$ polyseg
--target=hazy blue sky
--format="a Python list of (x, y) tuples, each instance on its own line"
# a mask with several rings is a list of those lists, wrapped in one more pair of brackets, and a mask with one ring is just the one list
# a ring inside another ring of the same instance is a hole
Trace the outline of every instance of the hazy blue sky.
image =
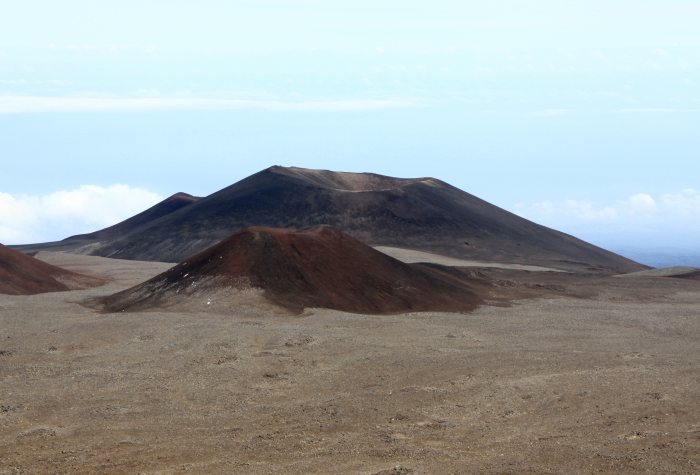
[(19, 242), (60, 238), (123, 218), (178, 190), (204, 196), (272, 164), (382, 173), (399, 176), (435, 176), (524, 216), (607, 246), (698, 248), (700, 232), (700, 2), (671, 0), (506, 1), (306, 0), (291, 1), (25, 0), (3, 4), (0, 25), (0, 242)]

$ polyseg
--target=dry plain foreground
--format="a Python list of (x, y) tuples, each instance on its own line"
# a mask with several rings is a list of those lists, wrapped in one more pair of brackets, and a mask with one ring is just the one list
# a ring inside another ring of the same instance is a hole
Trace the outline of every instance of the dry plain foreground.
[(115, 293), (167, 269), (170, 265), (41, 252), (41, 259), (72, 270), (115, 279), (105, 286), (86, 290), (28, 296), (0, 296), (0, 474), (67, 473), (237, 473), (425, 474), (458, 473), (699, 473), (700, 463), (700, 282), (666, 278), (620, 279), (506, 269), (489, 269), (505, 288), (525, 281), (530, 289), (561, 289), (504, 306), (484, 306), (469, 314), (433, 313), (375, 316), (311, 309), (296, 317), (250, 302), (227, 313), (193, 301), (192, 311), (101, 314), (80, 304), (84, 299)]

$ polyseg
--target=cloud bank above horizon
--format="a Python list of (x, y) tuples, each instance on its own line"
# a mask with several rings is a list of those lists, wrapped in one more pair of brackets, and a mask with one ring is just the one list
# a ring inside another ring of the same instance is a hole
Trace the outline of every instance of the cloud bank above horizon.
[(61, 113), (88, 112), (133, 112), (179, 110), (207, 111), (226, 110), (257, 110), (283, 112), (333, 112), (364, 111), (418, 107), (419, 101), (411, 99), (358, 99), (336, 100), (268, 100), (191, 97), (102, 97), (58, 96), (0, 95), (0, 114)]
[(166, 195), (181, 189), (199, 195), (219, 189), (272, 163), (338, 170), (375, 172), (395, 176), (435, 176), (507, 209), (512, 209), (534, 220), (602, 245), (631, 239), (649, 245), (698, 242), (697, 215), (682, 212), (683, 206), (695, 206), (691, 190), (699, 190), (700, 108), (700, 2), (689, 0), (570, 0), (506, 0), (495, 2), (392, 0), (205, 1), (25, 0), (6, 4), (0, 19), (0, 191), (6, 212), (0, 216), (0, 238), (22, 241), (56, 239), (113, 223), (76, 214), (55, 220), (40, 205), (57, 189), (76, 192), (85, 184), (128, 183)]
[[(623, 248), (643, 247), (651, 240), (684, 249), (691, 249), (700, 237), (700, 190), (686, 189), (676, 192), (654, 195), (647, 193), (636, 193), (610, 203), (581, 200), (545, 201), (516, 204), (509, 208), (517, 214), (540, 224), (565, 232), (606, 247)], [(159, 194), (145, 189), (122, 184), (105, 186), (83, 185), (71, 190), (61, 190), (42, 195), (14, 195), (0, 192), (0, 244), (24, 244), (59, 240), (77, 234), (95, 231), (127, 219), (164, 199)]]
[(114, 224), (135, 215), (161, 201), (163, 197), (154, 192), (121, 184), (107, 186), (84, 185), (74, 189), (57, 191), (44, 195), (14, 195), (0, 192), (0, 244), (20, 244), (45, 242), (63, 239), (72, 235), (95, 231)]
[(676, 247), (686, 249), (694, 249), (700, 237), (700, 190), (689, 188), (677, 192), (654, 195), (647, 193), (636, 193), (611, 203), (604, 203), (582, 200), (544, 201), (529, 203), (517, 203), (512, 210), (521, 216), (547, 226), (605, 245), (619, 248), (661, 247), (661, 243), (668, 247)]

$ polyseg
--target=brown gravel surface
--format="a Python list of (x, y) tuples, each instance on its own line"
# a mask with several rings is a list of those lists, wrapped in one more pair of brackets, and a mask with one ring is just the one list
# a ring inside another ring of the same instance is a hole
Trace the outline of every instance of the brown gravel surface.
[(697, 282), (674, 279), (620, 279), (491, 269), (502, 288), (553, 289), (547, 298), (531, 298), (500, 307), (484, 306), (470, 314), (432, 313), (372, 316), (313, 309), (297, 317), (285, 316), (251, 305), (232, 315), (213, 312), (157, 312), (100, 314), (76, 302), (121, 290), (167, 269), (167, 264), (128, 262), (82, 256), (43, 254), (43, 259), (72, 268), (115, 277), (115, 281), (102, 288), (28, 296), (0, 296), (0, 474), (67, 473), (145, 474), (274, 473), (369, 474), (532, 473), (699, 473), (700, 461), (700, 287)]

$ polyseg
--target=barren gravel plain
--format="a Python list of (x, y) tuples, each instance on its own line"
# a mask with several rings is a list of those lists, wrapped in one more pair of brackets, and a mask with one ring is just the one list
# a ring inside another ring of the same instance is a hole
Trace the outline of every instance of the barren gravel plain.
[(267, 306), (246, 305), (225, 311), (194, 302), (190, 313), (158, 312), (101, 314), (80, 304), (84, 299), (114, 293), (167, 269), (169, 265), (40, 252), (39, 258), (69, 269), (115, 279), (105, 286), (86, 290), (28, 296), (0, 296), (0, 474), (210, 474), (297, 474), (643, 473), (700, 473), (700, 282), (666, 278), (620, 279), (506, 269), (488, 269), (505, 289), (527, 284), (529, 289), (560, 289), (500, 306), (484, 306), (469, 314), (432, 313), (374, 316), (313, 309), (292, 317)]

